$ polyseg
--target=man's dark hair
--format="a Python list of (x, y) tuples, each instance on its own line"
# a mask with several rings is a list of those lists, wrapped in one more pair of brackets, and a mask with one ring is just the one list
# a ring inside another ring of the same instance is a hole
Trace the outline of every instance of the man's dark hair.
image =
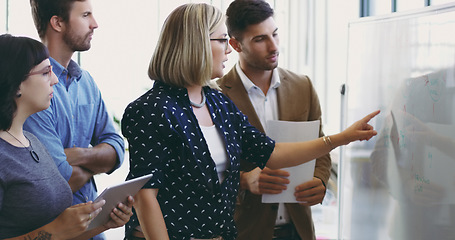
[(263, 0), (234, 0), (229, 6), (226, 12), (226, 23), (228, 31), (229, 36), (241, 40), (242, 34), (248, 26), (260, 23), (274, 15), (274, 11), (273, 10), (268, 3)]
[(50, 19), (54, 16), (58, 16), (65, 22), (69, 21), (69, 16), (72, 6), (75, 1), (86, 1), (84, 0), (30, 0), (31, 9), (34, 22), (40, 38), (44, 39)]
[(0, 116), (0, 129), (5, 131), (10, 129), (14, 115), (17, 109), (16, 100), (18, 91), (21, 83), (27, 79), (28, 75), (33, 68), (49, 57), (48, 49), (39, 41), (26, 37), (18, 37), (8, 34), (4, 34), (0, 36)]

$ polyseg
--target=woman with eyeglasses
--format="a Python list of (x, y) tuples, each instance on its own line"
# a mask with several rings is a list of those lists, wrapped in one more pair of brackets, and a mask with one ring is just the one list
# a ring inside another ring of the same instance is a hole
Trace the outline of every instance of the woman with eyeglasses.
[(153, 173), (153, 177), (135, 197), (134, 214), (126, 228), (126, 238), (131, 240), (138, 239), (218, 239), (233, 240), (237, 236), (233, 217), (240, 176), (240, 159), (245, 159), (260, 167), (278, 168), (294, 166), (328, 153), (335, 147), (357, 140), (367, 140), (377, 134), (367, 122), (379, 112), (374, 112), (351, 126), (341, 133), (307, 142), (295, 143), (276, 143), (249, 124), (247, 119), (228, 98), (215, 89), (209, 87), (211, 80), (222, 76), (225, 61), (232, 50), (226, 43), (228, 37), (223, 14), (219, 9), (207, 4), (185, 4), (175, 9), (168, 17), (165, 22), (149, 67), (149, 77), (155, 81), (153, 88), (128, 105), (122, 119), (122, 133), (128, 139), (130, 156), (130, 179)]
[[(105, 202), (87, 203), (72, 206), (72, 192), (69, 185), (59, 172), (52, 158), (38, 139), (32, 134), (23, 130), (24, 121), (32, 114), (48, 108), (53, 94), (53, 87), (58, 81), (52, 70), (47, 49), (41, 42), (25, 37), (16, 37), (4, 33), (0, 38), (0, 158), (2, 166), (0, 170), (0, 239), (88, 239), (108, 229), (113, 223), (123, 225), (129, 220), (129, 215), (124, 214), (114, 215), (115, 219), (103, 226), (86, 231), (87, 227), (93, 218), (97, 216)], [(130, 212), (132, 208), (124, 207), (122, 212)]]

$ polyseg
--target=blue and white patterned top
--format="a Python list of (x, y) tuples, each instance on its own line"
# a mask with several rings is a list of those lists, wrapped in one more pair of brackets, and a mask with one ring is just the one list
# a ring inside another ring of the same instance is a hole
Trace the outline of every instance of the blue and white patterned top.
[[(240, 158), (248, 160), (263, 168), (270, 156), (275, 146), (275, 142), (249, 124), (246, 116), (242, 114), (230, 100), (218, 91), (204, 87), (208, 107), (214, 124), (223, 134), (230, 162), (226, 174), (226, 179), (220, 184), (214, 162), (210, 155), (207, 144), (191, 107), (186, 88), (178, 88), (167, 85), (159, 81), (155, 81), (154, 87), (129, 105), (126, 109), (122, 121), (122, 133), (128, 139), (130, 155), (130, 172), (127, 178), (131, 179), (154, 172), (154, 176), (143, 188), (159, 188), (157, 197), (165, 220), (170, 239), (208, 238), (222, 235), (226, 240), (235, 239), (236, 233), (233, 215), (239, 184)], [(131, 230), (139, 225), (135, 212), (126, 227), (126, 236), (129, 236)]]

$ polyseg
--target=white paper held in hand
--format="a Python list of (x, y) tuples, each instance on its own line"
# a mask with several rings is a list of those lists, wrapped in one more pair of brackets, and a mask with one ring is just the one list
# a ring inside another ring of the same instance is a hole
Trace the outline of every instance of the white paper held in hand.
[[(268, 136), (277, 142), (298, 142), (312, 140), (319, 137), (320, 120), (312, 121), (293, 122), (289, 121), (278, 121), (274, 120), (272, 121), (267, 121), (267, 127), (266, 132)], [(289, 178), (290, 182), (287, 186), (286, 190), (279, 194), (262, 194), (262, 203), (298, 203), (294, 195), (295, 187), (305, 182), (312, 180), (314, 175), (315, 159), (308, 162), (297, 166), (282, 169), (289, 172), (290, 174)]]

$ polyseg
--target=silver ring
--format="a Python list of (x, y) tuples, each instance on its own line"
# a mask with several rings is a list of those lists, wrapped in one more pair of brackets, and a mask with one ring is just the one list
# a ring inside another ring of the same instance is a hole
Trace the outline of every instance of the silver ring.
[(89, 215), (88, 221), (90, 221), (92, 218), (91, 212)]

